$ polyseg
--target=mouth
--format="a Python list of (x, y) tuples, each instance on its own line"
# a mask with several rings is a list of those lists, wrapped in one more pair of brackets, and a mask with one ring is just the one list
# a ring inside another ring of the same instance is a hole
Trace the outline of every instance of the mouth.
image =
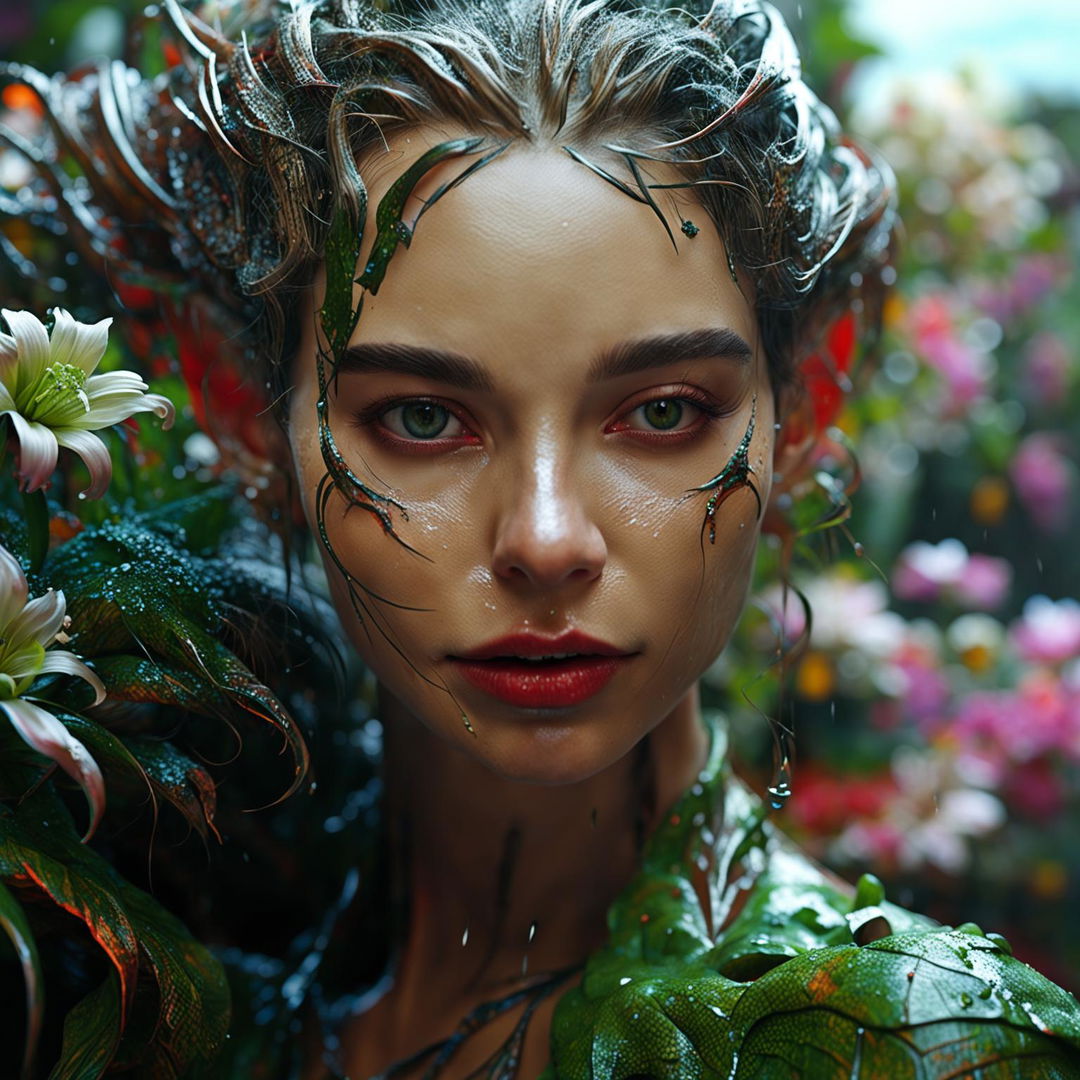
[(508, 704), (524, 708), (560, 708), (579, 704), (599, 693), (636, 655), (572, 629), (553, 638), (526, 633), (512, 634), (491, 642), (463, 656), (449, 656), (450, 661), (471, 685)]

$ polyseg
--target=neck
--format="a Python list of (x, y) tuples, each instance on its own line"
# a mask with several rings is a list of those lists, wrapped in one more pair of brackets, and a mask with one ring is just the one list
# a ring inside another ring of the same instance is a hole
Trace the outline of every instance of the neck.
[(641, 843), (702, 768), (708, 746), (695, 685), (636, 750), (582, 783), (553, 787), (510, 782), (442, 741), (385, 691), (379, 705), (386, 729), (384, 771), (393, 841), (392, 871), (410, 899), (395, 981), (400, 993), (421, 1009), (429, 999), (448, 1001), (471, 995), (484, 999), (523, 983), (523, 977), (577, 965), (606, 939), (606, 910), (636, 872)]

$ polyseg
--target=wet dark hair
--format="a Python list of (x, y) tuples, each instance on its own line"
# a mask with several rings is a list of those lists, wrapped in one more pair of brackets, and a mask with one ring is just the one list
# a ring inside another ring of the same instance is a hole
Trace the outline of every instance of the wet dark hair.
[(331, 223), (342, 209), (360, 221), (362, 159), (391, 131), (428, 123), (459, 127), (494, 144), (519, 139), (559, 146), (662, 214), (641, 162), (673, 161), (722, 235), (732, 263), (753, 282), (757, 316), (774, 387), (798, 382), (798, 367), (839, 314), (854, 307), (871, 330), (877, 322), (894, 221), (891, 172), (880, 159), (840, 133), (834, 116), (802, 82), (796, 50), (780, 15), (759, 0), (722, 0), (667, 10), (649, 0), (300, 0), (294, 5), (236, 4), (216, 29), (168, 0), (153, 29), (170, 28), (169, 69), (151, 81), (119, 63), (51, 79), (11, 65), (5, 75), (33, 86), (45, 105), (51, 134), (44, 153), (10, 132), (7, 141), (35, 158), (40, 176), (32, 190), (47, 219), (113, 282), (149, 286), (181, 309), (209, 304), (247, 367), (274, 400), (288, 388), (287, 367), (299, 337), (298, 303), (323, 262)]

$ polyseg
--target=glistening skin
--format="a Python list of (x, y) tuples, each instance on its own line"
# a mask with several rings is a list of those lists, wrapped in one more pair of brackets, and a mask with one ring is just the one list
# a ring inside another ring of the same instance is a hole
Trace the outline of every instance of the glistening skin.
[[(696, 681), (724, 647), (744, 605), (758, 534), (757, 501), (748, 490), (728, 500), (718, 516), (715, 545), (701, 544), (705, 496), (686, 498), (687, 490), (716, 474), (744, 436), (753, 409), (758, 415), (749, 455), (758, 493), (768, 501), (774, 452), (774, 399), (750, 301), (731, 276), (722, 242), (712, 227), (674, 248), (655, 216), (557, 149), (516, 144), (430, 208), (410, 249), (398, 251), (379, 292), (369, 296), (329, 401), (336, 443), (354, 471), (408, 508), (394, 528), (427, 562), (391, 540), (375, 518), (332, 496), (325, 515), (329, 540), (342, 562), (366, 588), (402, 607), (373, 602), (372, 626), (360, 625), (337, 568), (328, 568), (336, 606), (353, 643), (379, 680), (385, 708), (405, 711), (446, 741), (507, 779), (554, 784), (579, 782), (618, 761), (650, 730), (697, 721)], [(572, 630), (607, 643), (621, 655), (600, 690), (571, 706), (526, 708), (477, 687), (459, 659), (501, 635), (529, 633), (550, 639)], [(309, 298), (294, 370), (288, 425), (292, 457), (309, 522), (316, 524), (314, 494), (323, 473), (315, 422), (318, 283)], [(597, 372), (603, 361), (646, 339), (711, 335), (735, 343), (723, 351), (662, 353), (623, 373)], [(420, 130), (401, 137), (387, 156), (406, 164), (446, 138), (445, 133)], [(385, 167), (371, 184), (370, 205), (375, 208), (396, 172)], [(422, 362), (432, 352), (459, 359), (448, 367)], [(681, 216), (704, 216), (684, 195)]]

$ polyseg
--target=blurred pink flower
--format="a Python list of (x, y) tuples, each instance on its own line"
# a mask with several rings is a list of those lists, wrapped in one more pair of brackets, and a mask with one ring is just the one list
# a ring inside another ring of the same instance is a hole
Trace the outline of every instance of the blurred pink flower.
[(1003, 778), (1003, 797), (1008, 806), (1027, 816), (1048, 822), (1055, 818), (1065, 806), (1067, 793), (1062, 776), (1048, 757), (1044, 756), (1028, 762), (1018, 764), (1008, 770)]
[(1031, 397), (1041, 405), (1053, 405), (1061, 402), (1067, 392), (1076, 357), (1069, 345), (1060, 335), (1051, 331), (1044, 331), (1035, 335), (1028, 344), (1024, 352), (1024, 365), (1023, 378)]
[(1046, 254), (1034, 254), (1018, 260), (1010, 278), (1002, 284), (987, 287), (978, 298), (979, 306), (998, 322), (1005, 325), (1027, 312), (1054, 290), (1069, 273), (1068, 262), (1058, 256)]
[(1069, 515), (1069, 495), (1075, 483), (1075, 468), (1068, 456), (1069, 444), (1062, 435), (1046, 432), (1037, 432), (1025, 437), (1017, 450), (1009, 467), (1009, 472), (1020, 500), (1038, 527), (1048, 532), (1061, 530), (1067, 523)]
[(1006, 560), (982, 554), (971, 554), (960, 540), (949, 538), (935, 545), (922, 541), (914, 542), (902, 551), (893, 572), (892, 588), (899, 599), (930, 603), (945, 599), (967, 609), (992, 610), (1000, 606), (1006, 597), (1012, 580), (1012, 568)]
[(987, 355), (972, 347), (959, 336), (947, 299), (940, 294), (931, 294), (915, 300), (910, 309), (909, 316), (915, 350), (927, 364), (942, 376), (947, 390), (944, 410), (947, 415), (957, 415), (965, 413), (973, 403), (986, 395), (992, 369)]
[(1080, 604), (1075, 599), (1067, 598), (1055, 602), (1043, 595), (1036, 595), (1026, 601), (1022, 616), (1010, 626), (1010, 637), (1017, 652), (1023, 659), (1039, 663), (1060, 664), (1080, 656)]
[(905, 714), (923, 726), (923, 722), (939, 717), (947, 706), (951, 693), (950, 681), (940, 665), (940, 656), (931, 652), (918, 642), (907, 640), (889, 660), (889, 672), (896, 680), (896, 696), (901, 699)]
[(961, 701), (955, 716), (947, 728), (948, 735), (965, 749), (977, 754), (1005, 775), (1013, 765), (1032, 761), (1047, 754), (1058, 753), (1074, 759), (1080, 758), (1080, 697), (1066, 689), (1058, 678), (1039, 672), (1028, 676), (1018, 689), (971, 693)]

